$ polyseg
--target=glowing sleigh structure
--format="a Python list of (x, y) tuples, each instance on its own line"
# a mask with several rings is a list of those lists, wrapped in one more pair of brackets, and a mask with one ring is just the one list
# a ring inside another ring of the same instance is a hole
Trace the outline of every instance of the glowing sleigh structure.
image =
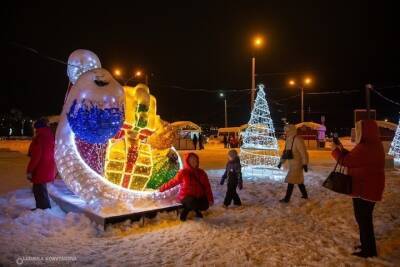
[(99, 222), (97, 215), (105, 223), (104, 218), (118, 217), (124, 214), (145, 212), (151, 210), (162, 210), (180, 206), (174, 201), (178, 188), (161, 193), (157, 190), (161, 185), (173, 178), (182, 166), (181, 160), (176, 150), (172, 147), (175, 131), (169, 124), (161, 120), (156, 113), (156, 99), (151, 95), (147, 86), (139, 83), (136, 87), (122, 87), (110, 74), (107, 70), (99, 68), (97, 63), (95, 67), (78, 73), (79, 77), (75, 79), (70, 79), (73, 84), (66, 99), (60, 119), (56, 135), (55, 158), (58, 170), (67, 188), (63, 185), (62, 181), (58, 181), (49, 188), (50, 194), (65, 210), (85, 212), (89, 217)]

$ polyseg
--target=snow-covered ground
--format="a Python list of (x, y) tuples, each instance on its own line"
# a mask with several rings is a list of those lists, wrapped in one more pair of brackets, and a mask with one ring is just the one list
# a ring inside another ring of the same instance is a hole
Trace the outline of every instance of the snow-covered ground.
[[(321, 187), (322, 182), (331, 170), (334, 163), (331, 159), (329, 151), (310, 151), (311, 162), (310, 171), (306, 176), (306, 184), (311, 200), (301, 200), (299, 191), (295, 189), (290, 205), (277, 202), (284, 194), (286, 185), (281, 182), (261, 178), (245, 180), (244, 189), (239, 193), (244, 204), (241, 208), (222, 209), (222, 203), (226, 187), (218, 185), (227, 150), (217, 147), (209, 147), (199, 153), (202, 166), (208, 171), (212, 185), (216, 203), (206, 214), (204, 220), (194, 220), (191, 215), (187, 222), (181, 223), (174, 213), (160, 214), (155, 219), (147, 220), (145, 225), (127, 222), (112, 226), (105, 231), (91, 223), (85, 216), (72, 213), (66, 214), (54, 204), (52, 210), (43, 210), (29, 211), (34, 205), (33, 197), (24, 179), (24, 170), (27, 158), (22, 154), (8, 151), (0, 151), (0, 186), (13, 190), (0, 197), (0, 265), (15, 265), (22, 261), (27, 267), (40, 262), (48, 264), (87, 266), (181, 266), (186, 265), (205, 266), (400, 266), (400, 172), (396, 170), (387, 170), (386, 188), (383, 201), (377, 204), (375, 212), (375, 228), (379, 253), (379, 258), (365, 260), (350, 256), (353, 246), (357, 244), (358, 234), (352, 211), (351, 198), (332, 193)], [(44, 258), (46, 257), (68, 257), (66, 258)]]

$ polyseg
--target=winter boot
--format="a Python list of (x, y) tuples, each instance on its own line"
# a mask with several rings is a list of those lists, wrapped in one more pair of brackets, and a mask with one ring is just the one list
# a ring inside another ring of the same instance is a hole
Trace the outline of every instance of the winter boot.
[(186, 221), (189, 211), (189, 210), (184, 208), (181, 213), (180, 216), (180, 220), (182, 221)]
[(203, 218), (203, 214), (198, 210), (195, 210), (196, 216), (196, 218)]

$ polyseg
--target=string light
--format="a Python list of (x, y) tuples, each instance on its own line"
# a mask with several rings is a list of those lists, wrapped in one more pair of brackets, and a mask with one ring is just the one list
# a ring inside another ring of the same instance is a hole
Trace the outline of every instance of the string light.
[(89, 143), (100, 144), (106, 143), (121, 127), (123, 120), (123, 110), (119, 108), (101, 108), (99, 103), (83, 99), (78, 105), (78, 100), (74, 100), (69, 112), (67, 114), (68, 121), (72, 129), (79, 137), (81, 139)]
[(82, 49), (77, 49), (79, 50), (76, 50), (72, 53), (71, 54), (68, 59), (67, 74), (72, 84), (75, 84), (79, 77), (86, 72), (93, 69), (100, 68), (101, 68), (101, 64), (99, 59), (96, 54), (91, 51)]
[(248, 125), (248, 127), (243, 135), (243, 144), (240, 153), (241, 161), (245, 167), (261, 167), (265, 168), (272, 167), (276, 167), (279, 162), (278, 145), (272, 120), (267, 101), (266, 101), (264, 89), (264, 85), (260, 84), (258, 87), (258, 92)]
[(395, 135), (390, 147), (389, 152), (388, 154), (394, 157), (396, 161), (400, 161), (400, 120), (399, 118), (399, 123), (397, 127)]

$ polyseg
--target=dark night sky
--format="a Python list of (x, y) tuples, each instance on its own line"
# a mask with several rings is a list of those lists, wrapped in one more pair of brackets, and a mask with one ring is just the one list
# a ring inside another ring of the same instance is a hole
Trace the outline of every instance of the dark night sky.
[[(66, 67), (9, 44), (15, 42), (37, 49), (42, 54), (65, 60), (73, 50), (80, 48), (92, 50), (99, 56), (104, 68), (111, 70), (118, 67), (128, 72), (139, 66), (152, 74), (150, 79), (151, 93), (157, 97), (159, 114), (166, 120), (190, 120), (200, 123), (223, 124), (223, 103), (216, 91), (226, 89), (244, 89), (250, 87), (251, 55), (250, 39), (256, 32), (265, 35), (267, 42), (265, 47), (257, 53), (257, 82), (265, 82), (272, 115), (277, 123), (284, 115), (295, 122), (299, 115), (292, 113), (299, 110), (299, 97), (276, 104), (272, 101), (295, 95), (299, 92), (286, 86), (288, 79), (312, 75), (314, 83), (310, 91), (316, 92), (360, 89), (360, 94), (306, 96), (306, 107), (310, 107), (312, 113), (305, 116), (316, 120), (324, 113), (329, 127), (350, 127), (353, 117), (352, 109), (363, 107), (363, 90), (365, 83), (370, 82), (377, 87), (400, 86), (400, 39), (399, 24), (394, 7), (368, 3), (368, 1), (306, 1), (184, 1), (146, 1), (146, 5), (138, 4), (144, 1), (109, 1), (103, 4), (99, 1), (89, 3), (65, 1), (14, 1), (3, 9), (2, 17), (7, 19), (6, 32), (3, 36), (3, 50), (6, 67), (1, 88), (0, 113), (6, 113), (12, 108), (19, 108), (26, 114), (32, 116), (59, 114), (67, 85)], [(229, 123), (235, 125), (246, 123), (249, 118), (249, 93), (233, 93), (228, 95)], [(372, 107), (378, 109), (378, 117), (397, 121), (400, 107), (390, 104), (373, 94)], [(382, 94), (400, 102), (399, 88), (381, 89)], [(181, 91), (170, 86), (178, 86), (190, 89), (203, 88), (217, 93), (205, 93)], [(297, 72), (284, 75), (262, 75), (282, 72)]]

